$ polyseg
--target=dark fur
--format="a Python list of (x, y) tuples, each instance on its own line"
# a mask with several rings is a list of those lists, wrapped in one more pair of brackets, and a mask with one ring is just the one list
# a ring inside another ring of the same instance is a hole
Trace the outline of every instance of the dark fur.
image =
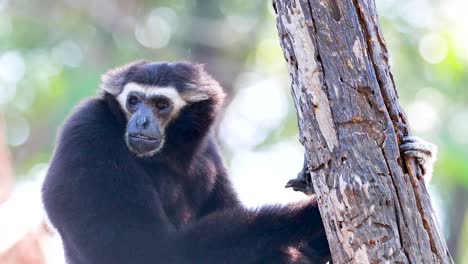
[[(222, 103), (222, 90), (200, 67), (186, 63), (162, 64), (139, 62), (108, 73), (103, 81), (104, 91), (99, 97), (89, 99), (79, 106), (64, 124), (52, 162), (43, 187), (43, 199), (49, 218), (62, 237), (68, 263), (114, 264), (123, 263), (323, 263), (329, 258), (329, 249), (319, 211), (312, 201), (286, 206), (267, 206), (252, 211), (242, 207), (228, 179), (225, 167), (211, 131), (211, 126)], [(155, 156), (148, 158), (138, 158), (129, 151), (124, 141), (127, 120), (114, 97), (128, 81), (159, 86), (173, 85), (182, 93), (190, 88), (185, 83), (189, 82), (210, 95), (210, 99), (188, 105), (182, 111), (176, 120), (167, 127), (165, 145)], [(288, 249), (297, 248), (297, 254), (291, 255)]]

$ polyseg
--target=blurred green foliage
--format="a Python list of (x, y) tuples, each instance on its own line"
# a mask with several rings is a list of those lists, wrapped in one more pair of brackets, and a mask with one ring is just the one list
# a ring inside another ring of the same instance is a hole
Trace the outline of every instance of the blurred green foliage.
[[(223, 84), (232, 101), (243, 88), (238, 79), (245, 73), (255, 72), (259, 79), (272, 79), (288, 94), (288, 76), (277, 37), (274, 14), (269, 1), (254, 0), (244, 1), (214, 0), (118, 1), (70, 0), (58, 1), (0, 0), (0, 110), (6, 118), (8, 139), (18, 177), (30, 175), (29, 170), (38, 163), (47, 163), (52, 152), (57, 129), (71, 108), (84, 98), (95, 94), (102, 74), (109, 68), (137, 59), (160, 60), (173, 60), (188, 59), (206, 64), (209, 71)], [(452, 218), (464, 218), (464, 238), (458, 240), (460, 256), (458, 263), (468, 263), (468, 256), (460, 249), (468, 247), (466, 211), (454, 206), (456, 200), (468, 196), (468, 23), (463, 12), (468, 6), (463, 0), (434, 1), (424, 0), (378, 0), (381, 22), (390, 51), (394, 74), (403, 104), (409, 115), (415, 133), (439, 144), (439, 156), (432, 185), (440, 198), (439, 206), (444, 216), (442, 220), (449, 240), (460, 236), (463, 227), (455, 227)], [(292, 101), (287, 97), (288, 108), (274, 127), (266, 127), (265, 136), (251, 144), (253, 148), (263, 148), (285, 140), (297, 140), (297, 124)], [(226, 148), (226, 152), (230, 157), (235, 150)]]

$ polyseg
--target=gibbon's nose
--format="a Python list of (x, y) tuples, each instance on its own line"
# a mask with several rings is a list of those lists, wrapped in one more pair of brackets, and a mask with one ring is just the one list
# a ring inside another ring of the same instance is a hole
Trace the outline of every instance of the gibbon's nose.
[(147, 115), (143, 115), (137, 119), (136, 120), (136, 129), (137, 133), (152, 138), (157, 139), (161, 137), (159, 120), (156, 118)]
[(144, 116), (140, 118), (137, 121), (137, 126), (141, 129), (146, 129), (148, 127), (149, 121), (148, 117), (146, 116)]
[(160, 123), (158, 119), (155, 116), (150, 109), (141, 108), (140, 111), (136, 112), (130, 120), (127, 127), (127, 132), (130, 137), (136, 137), (149, 140), (160, 140), (162, 136), (161, 132)]

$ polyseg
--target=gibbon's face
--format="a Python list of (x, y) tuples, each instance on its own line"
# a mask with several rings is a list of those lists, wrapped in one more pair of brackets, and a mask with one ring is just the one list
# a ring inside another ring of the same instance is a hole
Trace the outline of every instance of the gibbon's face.
[(171, 121), (175, 119), (180, 111), (187, 103), (175, 88), (170, 86), (166, 87), (149, 86), (133, 83), (128, 83), (123, 87), (122, 92), (116, 97), (125, 113), (128, 121), (127, 126), (127, 130), (125, 136), (125, 140), (130, 150), (140, 157), (151, 156), (158, 152), (163, 147), (165, 138), (164, 133), (166, 127)]
[[(100, 89), (105, 93), (112, 96), (117, 100), (127, 119), (127, 128), (125, 134), (125, 140), (129, 149), (139, 157), (146, 157), (154, 155), (164, 147), (170, 137), (166, 136), (167, 126), (177, 118), (182, 109), (199, 102), (209, 100), (210, 110), (206, 109), (208, 116), (200, 118), (212, 118), (222, 104), (224, 96), (222, 89), (212, 77), (204, 71), (201, 65), (184, 62), (169, 63), (161, 62), (136, 61), (113, 69), (103, 75)], [(197, 115), (189, 115), (187, 122)]]

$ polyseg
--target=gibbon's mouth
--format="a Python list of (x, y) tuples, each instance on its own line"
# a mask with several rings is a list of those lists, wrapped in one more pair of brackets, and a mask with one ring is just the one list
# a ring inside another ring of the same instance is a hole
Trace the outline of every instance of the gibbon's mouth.
[(130, 137), (128, 138), (134, 139), (146, 141), (156, 143), (159, 141), (161, 141), (161, 139), (153, 138), (138, 134), (132, 134), (127, 136)]
[(144, 136), (140, 134), (128, 134), (127, 137), (126, 143), (130, 150), (139, 156), (150, 156), (157, 152), (162, 146), (163, 139), (161, 138), (154, 138), (146, 136)]

